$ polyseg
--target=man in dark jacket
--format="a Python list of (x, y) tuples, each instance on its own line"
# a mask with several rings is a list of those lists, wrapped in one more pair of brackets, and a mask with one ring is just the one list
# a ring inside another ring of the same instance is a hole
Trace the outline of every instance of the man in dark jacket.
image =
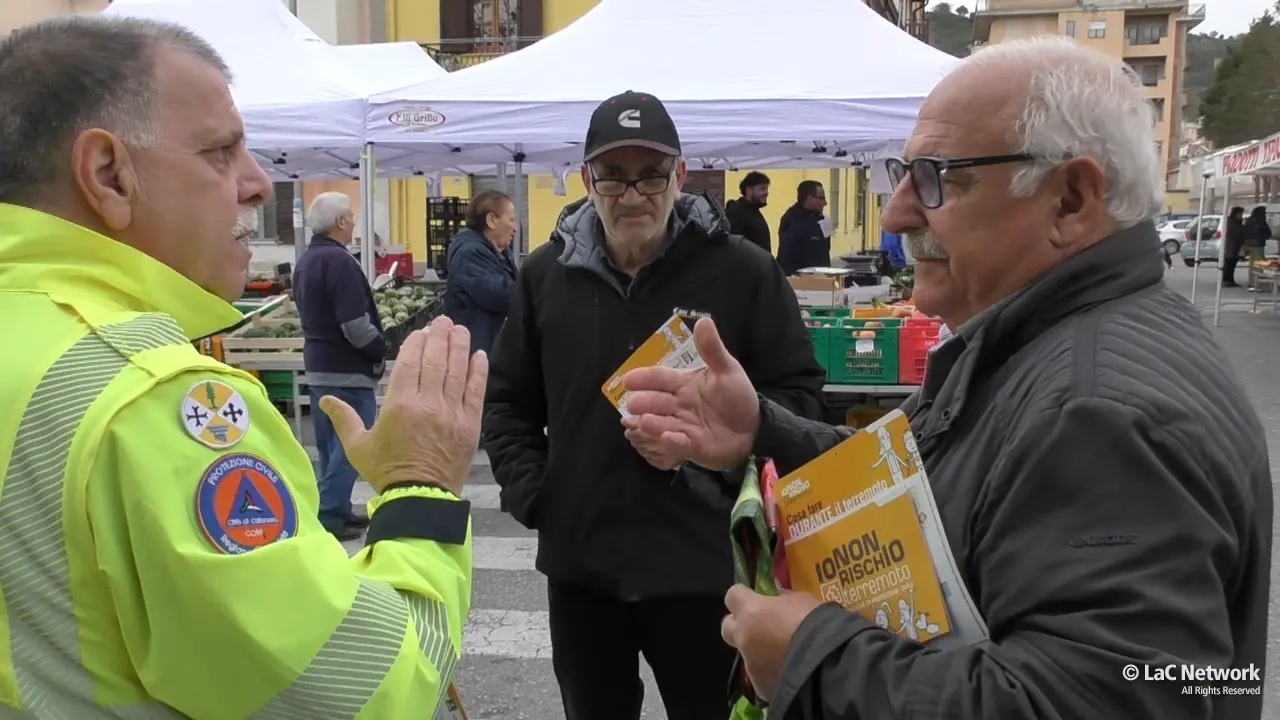
[(805, 179), (797, 187), (797, 202), (786, 211), (780, 220), (778, 261), (787, 277), (794, 275), (800, 270), (811, 267), (824, 267), (830, 265), (830, 238), (822, 226), (823, 210), (826, 205), (825, 190), (820, 182)]
[(601, 387), (635, 350), (672, 317), (714, 317), (760, 391), (799, 416), (819, 418), (824, 372), (817, 363), (795, 296), (769, 254), (729, 231), (720, 205), (706, 194), (680, 194), (686, 172), (675, 127), (657, 97), (629, 92), (604, 102), (593, 116), (586, 140), (583, 178), (591, 196), (564, 209), (550, 242), (536, 250), (523, 265), (509, 317), (492, 352), (484, 434), (503, 509), (539, 535), (537, 568), (547, 576), (553, 658), (567, 717), (573, 720), (638, 720), (641, 702), (637, 655), (642, 652), (654, 671), (670, 720), (702, 720), (723, 716), (733, 654), (719, 636), (723, 592), (733, 583), (732, 558), (727, 532), (730, 506), (737, 492), (724, 475), (685, 464), (631, 437)]
[[(727, 596), (726, 640), (741, 650), (755, 687), (771, 701), (770, 717), (789, 720), (1041, 719), (1046, 720), (1259, 720), (1268, 637), (1273, 511), (1271, 474), (1264, 431), (1245, 391), (1193, 307), (1165, 285), (1152, 222), (1163, 196), (1144, 90), (1118, 61), (1060, 38), (1004, 43), (968, 58), (933, 90), (905, 147), (911, 161), (886, 162), (896, 189), (882, 217), (885, 228), (904, 233), (918, 266), (915, 300), (922, 311), (940, 314), (957, 335), (932, 352), (922, 388), (905, 406), (959, 573), (990, 630), (986, 642), (943, 649), (923, 645), (803, 593), (769, 599), (737, 586)], [(626, 378), (643, 433), (669, 452), (711, 467), (729, 467), (750, 452), (774, 458), (781, 473), (791, 472), (848, 436), (850, 431), (799, 419), (757, 394), (707, 322), (696, 328), (706, 373), (636, 370)], [(1230, 670), (1232, 682), (1205, 677)]]
[(315, 234), (293, 273), (293, 294), (305, 339), (303, 355), (319, 458), (320, 519), (325, 528), (341, 540), (357, 539), (368, 524), (368, 516), (353, 512), (351, 495), (357, 476), (327, 415), (319, 410), (320, 398), (329, 394), (349, 404), (359, 415), (367, 427), (372, 427), (377, 411), (375, 391), (384, 371), (387, 350), (371, 288), (359, 262), (350, 253), (355, 223), (348, 196), (337, 192), (318, 195), (307, 212), (308, 225)]
[(739, 184), (741, 198), (727, 202), (726, 211), (731, 233), (742, 236), (759, 246), (772, 256), (773, 253), (771, 231), (768, 222), (761, 211), (768, 203), (770, 180), (766, 174), (756, 171), (751, 171), (746, 174)]

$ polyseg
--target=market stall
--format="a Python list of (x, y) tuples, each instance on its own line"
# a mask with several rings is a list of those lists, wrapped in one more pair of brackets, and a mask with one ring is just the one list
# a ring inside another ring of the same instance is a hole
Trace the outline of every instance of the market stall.
[(938, 343), (942, 321), (920, 313), (906, 300), (891, 300), (892, 304), (877, 301), (869, 306), (838, 307), (802, 305), (801, 312), (812, 342), (816, 358), (827, 374), (826, 394), (830, 421), (858, 427), (875, 420), (880, 414), (900, 404), (901, 400), (917, 391), (922, 382), (929, 353)]
[[(527, 48), (410, 88), (372, 97), (368, 122), (371, 141), (423, 154), (464, 155), (485, 148), (506, 148), (508, 158), (522, 152), (528, 160), (550, 147), (570, 148), (580, 161), (580, 144), (591, 113), (600, 101), (628, 88), (659, 96), (679, 128), (685, 154), (690, 160), (724, 158), (731, 160), (844, 153), (846, 166), (855, 156), (900, 146), (910, 133), (922, 100), (959, 60), (916, 40), (862, 3), (832, 0), (603, 0), (571, 25)], [(766, 63), (743, 62), (745, 49), (775, 45), (779, 38), (803, 40), (805, 51), (779, 54)], [(868, 72), (823, 71), (852, 65), (876, 69)], [(611, 39), (602, 57), (600, 38)]]
[[(1201, 196), (1201, 218), (1204, 214), (1203, 204), (1207, 186), (1211, 177), (1230, 178), (1241, 176), (1280, 178), (1280, 132), (1270, 137), (1234, 148), (1229, 148), (1209, 157), (1204, 166)], [(1280, 262), (1269, 258), (1250, 265), (1250, 272), (1257, 282), (1257, 290), (1249, 302), (1252, 311), (1256, 312), (1258, 304), (1258, 294), (1265, 292), (1270, 296), (1273, 312), (1276, 304), (1277, 286), (1280, 282)], [(1219, 326), (1221, 310), (1224, 304), (1222, 297), (1222, 283), (1217, 281), (1214, 300), (1213, 321), (1215, 326)], [(1232, 205), (1232, 183), (1228, 181), (1223, 202), (1223, 216), (1227, 214)], [(1224, 242), (1219, 242), (1218, 267), (1221, 268), (1225, 259), (1226, 244), (1224, 236)], [(1198, 261), (1193, 272), (1193, 301), (1199, 267)]]
[[(628, 89), (650, 93), (660, 98), (680, 131), (683, 154), (693, 169), (741, 168), (766, 159), (775, 167), (850, 167), (903, 146), (926, 94), (960, 61), (913, 38), (862, 3), (839, 0), (602, 0), (572, 24), (528, 47), (420, 85), (371, 97), (367, 123), (370, 140), (381, 148), (393, 147), (409, 153), (394, 162), (436, 167), (461, 162), (515, 162), (517, 180), (528, 164), (577, 168), (581, 161), (581, 145), (591, 112), (603, 100)], [(751, 49), (776, 46), (779, 40), (803, 44), (803, 51), (775, 53), (763, 64), (745, 60)], [(850, 66), (866, 68), (864, 72), (842, 71)]]

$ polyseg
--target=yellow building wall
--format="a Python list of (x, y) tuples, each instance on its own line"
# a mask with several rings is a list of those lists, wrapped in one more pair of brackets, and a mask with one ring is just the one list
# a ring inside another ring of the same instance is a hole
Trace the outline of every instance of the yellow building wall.
[(596, 0), (543, 0), (543, 21), (544, 35), (549, 35), (569, 25), (587, 12), (597, 4)]
[(1163, 204), (1165, 211), (1176, 213), (1188, 213), (1197, 210), (1191, 206), (1190, 191), (1186, 190), (1167, 190), (1164, 199)]
[[(425, 259), (426, 215), (426, 181), (411, 179), (390, 182), (391, 243), (405, 245), (416, 257)], [(527, 179), (529, 217), (526, 232), (531, 250), (547, 241), (563, 208), (586, 194), (578, 173), (570, 173), (564, 197), (554, 194), (554, 177), (549, 174), (530, 175)], [(410, 41), (428, 44), (439, 43), (439, 0), (387, 0), (388, 41)], [(764, 211), (773, 232), (776, 253), (778, 223), (783, 212), (794, 203), (796, 184), (810, 178), (824, 183), (829, 198), (834, 196), (831, 184), (831, 170), (766, 170), (772, 181), (771, 203)], [(863, 247), (864, 228), (857, 225), (857, 203), (854, 197), (855, 177), (849, 170), (840, 170), (839, 225), (832, 239), (833, 257)], [(551, 34), (572, 23), (596, 5), (596, 0), (543, 0), (543, 34)], [(869, 220), (866, 237), (876, 239), (865, 246), (878, 249), (879, 213), (874, 196), (867, 191)], [(466, 180), (447, 178), (442, 193), (447, 196), (470, 197), (470, 187)], [(737, 185), (744, 172), (727, 172), (725, 181), (726, 199), (738, 197)]]

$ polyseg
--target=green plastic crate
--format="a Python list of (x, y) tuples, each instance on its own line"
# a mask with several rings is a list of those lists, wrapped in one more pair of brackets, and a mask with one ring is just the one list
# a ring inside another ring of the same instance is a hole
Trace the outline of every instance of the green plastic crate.
[[(859, 385), (896, 385), (899, 379), (899, 339), (901, 319), (845, 319), (839, 322), (839, 326), (830, 330), (829, 349), (828, 379), (834, 384)], [(874, 332), (875, 338), (859, 339), (854, 336), (859, 332)], [(869, 323), (879, 323), (882, 327), (865, 327)]]
[(815, 357), (821, 367), (830, 375), (830, 341), (832, 326), (822, 326), (818, 327), (807, 327), (814, 350)]
[(801, 306), (801, 311), (807, 313), (809, 318), (816, 318), (820, 319), (829, 318), (847, 318), (851, 316), (851, 312), (849, 308), (845, 307), (830, 307), (808, 306)]
[(294, 400), (292, 372), (288, 371), (274, 370), (264, 370), (259, 372), (259, 379), (265, 387), (271, 400), (275, 402), (285, 402)]

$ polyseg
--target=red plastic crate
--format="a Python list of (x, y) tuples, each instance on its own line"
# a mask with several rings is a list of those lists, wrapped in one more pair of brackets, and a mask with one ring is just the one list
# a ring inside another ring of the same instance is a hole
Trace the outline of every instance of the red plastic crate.
[(405, 253), (380, 255), (375, 257), (375, 274), (380, 275), (389, 273), (393, 263), (398, 263), (396, 270), (396, 275), (405, 277), (407, 279), (412, 279), (414, 271), (414, 262), (412, 253)]
[(900, 350), (899, 355), (899, 383), (906, 385), (914, 385), (923, 383), (928, 354), (939, 342), (939, 332), (943, 323), (940, 319), (924, 318), (908, 318), (901, 327), (899, 333)]

